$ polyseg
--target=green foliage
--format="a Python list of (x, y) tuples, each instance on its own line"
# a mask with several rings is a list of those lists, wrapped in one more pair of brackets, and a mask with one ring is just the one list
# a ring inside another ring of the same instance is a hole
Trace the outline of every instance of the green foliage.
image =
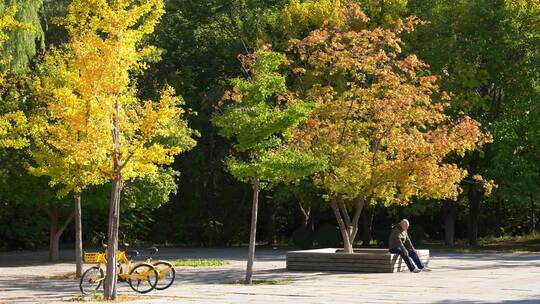
[(301, 153), (288, 144), (290, 138), (289, 129), (297, 125), (307, 118), (312, 108), (311, 104), (292, 99), (286, 95), (285, 77), (279, 73), (279, 66), (285, 62), (285, 56), (276, 52), (261, 50), (243, 59), (251, 76), (247, 79), (236, 79), (232, 81), (234, 89), (226, 95), (234, 103), (226, 105), (222, 113), (217, 114), (213, 119), (214, 124), (220, 129), (220, 134), (235, 141), (234, 147), (240, 152), (244, 152), (243, 157), (234, 156), (227, 159), (227, 166), (232, 174), (239, 180), (248, 181), (256, 178), (266, 182), (275, 183), (285, 181), (294, 181), (312, 172), (321, 162), (308, 153)]
[(344, 23), (345, 16), (343, 14), (341, 9), (342, 3), (348, 1), (316, 0), (311, 0), (305, 1), (295, 0), (291, 0), (283, 9), (281, 13), (280, 25), (288, 38), (297, 38), (304, 37), (312, 30), (320, 28), (326, 24), (332, 26), (338, 26)]
[(367, 0), (363, 1), (359, 1), (367, 14), (372, 18), (372, 24), (379, 26), (388, 27), (395, 26), (396, 22), (401, 19), (407, 17), (409, 12), (408, 7), (409, 0)]
[(335, 225), (329, 224), (323, 224), (317, 229), (315, 233), (314, 240), (318, 247), (326, 248), (329, 247), (338, 247), (342, 240), (339, 229)]
[(312, 248), (315, 235), (311, 228), (310, 228), (302, 226), (293, 232), (292, 237), (293, 244), (297, 247), (301, 249), (308, 249)]
[[(120, 224), (120, 230), (124, 236), (124, 241), (131, 244), (139, 244), (149, 241), (153, 242), (152, 235), (154, 231), (161, 232), (159, 231), (168, 228), (156, 221), (155, 214), (155, 210), (169, 203), (170, 199), (176, 192), (178, 188), (178, 184), (177, 179), (179, 174), (169, 169), (160, 169), (156, 175), (138, 178), (126, 182), (122, 190), (122, 199), (121, 210), (122, 218)], [(112, 184), (108, 183), (104, 185), (91, 187), (82, 193), (83, 201), (83, 229), (88, 239), (94, 237), (99, 233), (105, 233), (106, 229), (108, 206), (108, 200), (110, 199), (111, 185)]]
[(30, 30), (24, 28), (15, 30), (11, 33), (8, 41), (3, 45), (2, 52), (2, 58), (11, 58), (7, 63), (3, 63), (2, 69), (8, 69), (12, 72), (17, 74), (29, 71), (31, 62), (39, 50), (45, 49), (45, 37), (41, 25), (40, 18), (40, 14), (43, 4), (43, 0), (5, 0), (0, 3), (0, 14), (14, 4), (17, 8), (15, 19), (31, 28)]

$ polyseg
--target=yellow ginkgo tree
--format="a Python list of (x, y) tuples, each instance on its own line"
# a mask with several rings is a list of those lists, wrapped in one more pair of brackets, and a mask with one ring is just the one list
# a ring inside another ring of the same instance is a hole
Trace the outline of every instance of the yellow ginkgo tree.
[[(86, 88), (83, 78), (85, 74), (80, 67), (78, 59), (74, 54), (69, 44), (50, 51), (46, 54), (39, 68), (38, 75), (34, 82), (35, 94), (40, 103), (30, 119), (30, 136), (31, 142), (29, 153), (33, 162), (29, 168), (30, 173), (37, 176), (48, 176), (50, 180), (50, 186), (59, 189), (57, 194), (60, 199), (71, 193), (74, 199), (75, 239), (76, 273), (77, 277), (82, 276), (82, 225), (81, 194), (88, 186), (103, 184), (108, 180), (102, 169), (106, 164), (107, 157), (105, 147), (108, 143), (107, 114), (98, 102)], [(58, 242), (62, 231), (58, 231), (52, 241)], [(58, 248), (57, 244), (50, 248)]]
[[(90, 120), (76, 119), (83, 129), (86, 122), (99, 129), (95, 131), (100, 138), (93, 143), (93, 153), (100, 158), (94, 163), (86, 164), (94, 167), (112, 183), (112, 187), (109, 218), (107, 269), (107, 275), (104, 287), (106, 300), (116, 299), (116, 262), (118, 246), (118, 235), (120, 196), (123, 182), (130, 179), (157, 174), (159, 167), (173, 162), (174, 156), (194, 146), (195, 142), (192, 138), (192, 132), (183, 116), (182, 99), (176, 96), (172, 87), (165, 87), (161, 92), (158, 101), (142, 100), (138, 95), (136, 75), (140, 75), (146, 69), (148, 60), (156, 53), (155, 47), (144, 45), (144, 38), (153, 32), (155, 26), (164, 12), (164, 0), (74, 0), (69, 6), (67, 15), (58, 22), (67, 29), (70, 39), (65, 47), (69, 50), (68, 70), (74, 73), (73, 77), (65, 79), (67, 86), (75, 90), (67, 93), (66, 100), (77, 102), (82, 109), (88, 108)], [(101, 157), (106, 158), (102, 164)]]

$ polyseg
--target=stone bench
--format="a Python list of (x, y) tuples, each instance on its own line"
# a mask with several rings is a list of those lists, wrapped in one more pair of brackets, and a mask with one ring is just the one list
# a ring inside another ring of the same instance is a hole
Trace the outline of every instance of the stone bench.
[[(288, 251), (286, 261), (287, 269), (297, 271), (328, 271), (351, 272), (376, 273), (391, 273), (401, 271), (408, 270), (406, 265), (399, 255), (395, 254), (389, 253), (387, 249), (355, 249), (353, 254), (344, 253), (343, 249), (331, 248), (294, 251)], [(429, 260), (429, 250), (416, 250), (422, 262), (426, 265)]]

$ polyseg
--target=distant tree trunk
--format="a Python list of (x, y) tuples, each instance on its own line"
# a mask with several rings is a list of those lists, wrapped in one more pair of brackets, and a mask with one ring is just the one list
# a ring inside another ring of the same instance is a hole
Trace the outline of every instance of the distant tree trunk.
[(309, 228), (313, 233), (315, 230), (315, 224), (318, 211), (318, 208), (313, 206), (309, 207), (309, 213), (307, 221), (307, 228)]
[(310, 219), (311, 217), (311, 207), (305, 208), (303, 206), (301, 202), (299, 200), (298, 204), (302, 214), (302, 227), (304, 228), (308, 228)]
[[(538, 208), (537, 220), (538, 219), (540, 219), (540, 208)], [(537, 225), (537, 229), (540, 234), (540, 225)]]
[(57, 210), (49, 210), (49, 212), (47, 213), (49, 221), (49, 261), (57, 261), (59, 258), (59, 237), (57, 237), (57, 232), (59, 228), (59, 218)]
[(442, 211), (444, 224), (445, 240), (445, 244), (448, 246), (454, 246), (455, 228), (455, 223), (457, 212), (455, 202), (443, 201), (442, 206)]
[(82, 222), (81, 199), (81, 193), (77, 193), (74, 195), (75, 205), (75, 248), (76, 270), (76, 277), (79, 278), (82, 276), (83, 257), (82, 250)]
[(60, 227), (60, 212), (59, 208), (55, 207), (50, 207), (44, 210), (48, 217), (50, 230), (49, 231), (49, 261), (59, 261), (59, 244), (60, 238), (63, 233), (73, 219), (75, 214), (72, 212)]
[(365, 207), (363, 212), (361, 218), (360, 222), (362, 223), (362, 245), (366, 247), (370, 245), (370, 241), (372, 240), (372, 226), (373, 222), (374, 210), (372, 207)]
[(535, 222), (536, 224), (535, 217), (535, 208), (534, 204), (533, 195), (531, 192), (529, 195), (530, 200), (531, 212), (531, 234), (535, 232), (536, 231)]
[(267, 244), (268, 246), (272, 246), (276, 243), (275, 236), (275, 232), (274, 205), (271, 200), (267, 199), (264, 200), (264, 201), (266, 209), (266, 222), (265, 220), (266, 225), (266, 229), (265, 229), (267, 234), (266, 236)]
[[(538, 208), (538, 213), (537, 218), (540, 219), (540, 208)], [(538, 232), (540, 233), (540, 225), (537, 225)]]
[(472, 246), (478, 246), (478, 223), (480, 211), (480, 205), (482, 193), (476, 189), (474, 185), (471, 185), (468, 190), (469, 210), (469, 219), (468, 232), (469, 244)]
[(253, 181), (253, 192), (252, 211), (251, 216), (250, 237), (248, 253), (248, 257), (245, 280), (247, 284), (252, 284), (253, 267), (255, 256), (256, 239), (257, 217), (258, 211), (259, 189), (259, 179), (255, 178)]
[(363, 196), (359, 197), (356, 201), (355, 211), (354, 215), (352, 219), (350, 217), (347, 209), (343, 201), (339, 200), (337, 197), (333, 196), (331, 198), (330, 205), (336, 219), (342, 236), (344, 247), (344, 253), (353, 253), (353, 248), (354, 240), (357, 234), (358, 230), (358, 226), (359, 220), (364, 206), (365, 200)]

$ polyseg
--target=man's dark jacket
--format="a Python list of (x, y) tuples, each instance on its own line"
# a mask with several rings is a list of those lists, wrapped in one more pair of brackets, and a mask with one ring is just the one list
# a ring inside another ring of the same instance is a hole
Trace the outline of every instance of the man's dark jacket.
[(414, 248), (410, 239), (406, 231), (402, 229), (400, 224), (396, 224), (393, 228), (390, 234), (389, 241), (389, 249), (399, 248), (403, 251), (405, 252), (408, 250), (414, 250)]

